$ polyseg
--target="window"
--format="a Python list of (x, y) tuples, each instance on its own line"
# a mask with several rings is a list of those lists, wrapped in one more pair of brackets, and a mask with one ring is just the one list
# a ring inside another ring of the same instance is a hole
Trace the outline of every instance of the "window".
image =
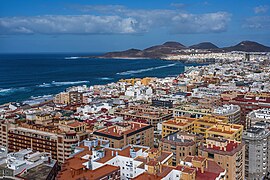
[(214, 154), (210, 153), (208, 153), (208, 158), (212, 158), (213, 159), (214, 158)]

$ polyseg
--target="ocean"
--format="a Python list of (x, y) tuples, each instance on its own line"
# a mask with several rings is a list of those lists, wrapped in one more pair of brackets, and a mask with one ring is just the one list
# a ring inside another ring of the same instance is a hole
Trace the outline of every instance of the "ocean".
[(38, 101), (44, 99), (49, 99), (53, 97), (53, 95), (65, 90), (67, 87), (77, 85), (90, 85), (105, 84), (119, 80), (119, 79), (137, 77), (157, 77), (176, 76), (184, 71), (184, 66), (194, 66), (198, 64), (184, 64), (180, 62), (150, 59), (106, 59), (84, 58), (75, 58), (77, 57), (89, 55), (90, 54), (0, 54), (0, 104), (9, 102)]

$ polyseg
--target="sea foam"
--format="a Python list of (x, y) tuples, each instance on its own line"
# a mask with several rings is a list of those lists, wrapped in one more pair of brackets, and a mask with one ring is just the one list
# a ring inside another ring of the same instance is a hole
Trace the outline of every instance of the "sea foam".
[(176, 65), (176, 63), (172, 64), (171, 64), (160, 66), (148, 68), (136, 70), (132, 70), (123, 72), (117, 73), (117, 75), (121, 75), (123, 76), (127, 75), (138, 74), (144, 72), (151, 71), (164, 68), (171, 67)]
[(71, 85), (80, 84), (89, 83), (89, 81), (71, 81), (59, 82), (53, 81), (50, 83), (43, 83), (39, 85), (35, 85), (38, 87), (42, 88), (46, 88), (56, 86), (64, 86)]
[(0, 87), (0, 96), (4, 96), (12, 94), (18, 92), (28, 91), (29, 89), (25, 87), (19, 87), (17, 88), (8, 88), (2, 89), (4, 88), (1, 89)]

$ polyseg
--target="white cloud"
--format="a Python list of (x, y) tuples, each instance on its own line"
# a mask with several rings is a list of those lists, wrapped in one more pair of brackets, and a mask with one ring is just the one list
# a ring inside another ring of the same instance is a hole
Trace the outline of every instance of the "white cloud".
[(266, 13), (268, 11), (269, 7), (270, 6), (264, 5), (260, 5), (262, 6), (258, 6), (254, 8), (254, 12), (257, 14), (262, 13)]
[(247, 19), (246, 20), (245, 25), (244, 23), (243, 27), (252, 29), (263, 30), (270, 30), (270, 16), (253, 16), (255, 17), (251, 17)]
[(123, 34), (136, 33), (141, 31), (137, 27), (137, 23), (136, 19), (129, 17), (124, 18), (117, 16), (105, 16), (83, 15), (74, 16), (62, 15), (49, 15), (47, 16), (21, 17), (5, 18), (0, 18), (0, 34), (31, 34), (35, 33), (42, 34), (113, 34), (111, 33), (119, 34)]
[(169, 32), (177, 34), (186, 33), (216, 33), (226, 31), (228, 23), (230, 20), (230, 14), (223, 12), (218, 12), (202, 14), (195, 14), (179, 12), (179, 10), (169, 9), (155, 9), (151, 10), (143, 9), (129, 9), (123, 6), (117, 5), (108, 5), (104, 6), (84, 6), (79, 8), (85, 13), (89, 13), (86, 15), (53, 15), (24, 17), (6, 17), (0, 18), (0, 35), (13, 34), (129, 34), (144, 33), (150, 31), (154, 28), (166, 28)]
[(215, 13), (210, 13), (198, 15), (190, 14), (179, 14), (173, 17), (172, 22), (174, 26), (173, 27), (172, 32), (175, 33), (205, 33), (214, 32), (216, 33), (226, 31), (228, 22), (230, 21), (230, 16), (228, 13), (222, 12), (219, 12)]

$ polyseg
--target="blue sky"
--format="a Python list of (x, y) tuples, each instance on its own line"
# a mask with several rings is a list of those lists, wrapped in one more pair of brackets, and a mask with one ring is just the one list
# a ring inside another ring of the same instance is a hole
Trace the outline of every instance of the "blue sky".
[(0, 53), (63, 52), (102, 52), (120, 50), (131, 48), (137, 48), (142, 49), (152, 45), (160, 44), (169, 41), (176, 41), (186, 45), (190, 45), (206, 41), (212, 42), (220, 47), (232, 45), (244, 40), (252, 40), (270, 46), (270, 0), (208, 0), (204, 1), (194, 0), (185, 1), (181, 0), (138, 0), (134, 1), (128, 0), (113, 0), (109, 1), (101, 0), (97, 1), (91, 0), (67, 0), (63, 1), (47, 0), (7, 0), (0, 2)]

